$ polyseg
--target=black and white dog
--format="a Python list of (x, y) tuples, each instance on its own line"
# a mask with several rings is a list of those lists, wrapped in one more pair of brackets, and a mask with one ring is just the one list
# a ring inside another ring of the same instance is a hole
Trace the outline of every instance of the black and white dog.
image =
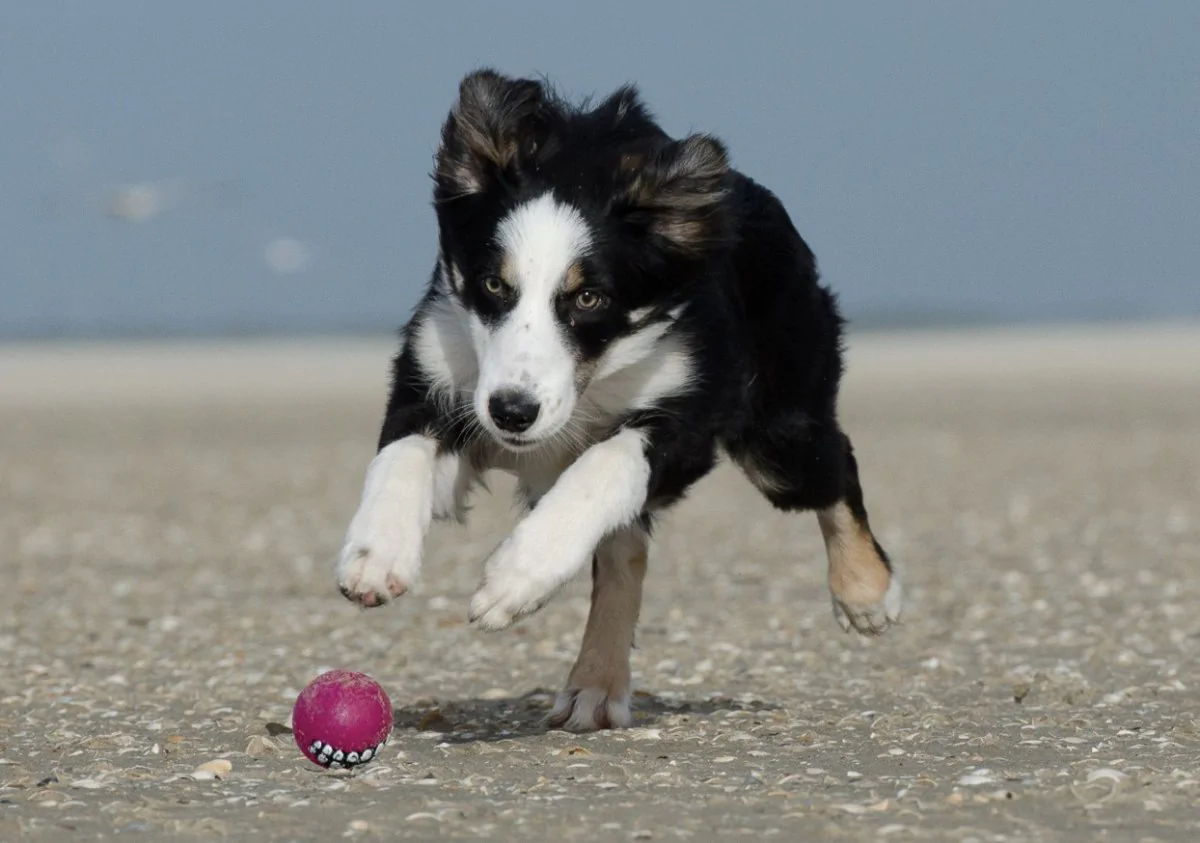
[(584, 730), (631, 725), (629, 656), (641, 601), (649, 534), (654, 514), (678, 501), (726, 453), (778, 509), (815, 511), (826, 543), (834, 613), (844, 628), (877, 635), (899, 616), (902, 591), (888, 558), (870, 531), (852, 448), (836, 419), (843, 325), (833, 295), (819, 283), (814, 257), (773, 193), (731, 168), (722, 142), (704, 134), (673, 140), (656, 123), (629, 86), (590, 108), (566, 104), (539, 82), (481, 70), (466, 76), (442, 132), (434, 176), (440, 252), (428, 287), (404, 331), (378, 447), (337, 565), (338, 583), (347, 598), (369, 608), (404, 594), (419, 574), (425, 534), (433, 518), (463, 518), (466, 498), (481, 473), (493, 468), (514, 473), (530, 510), (486, 561), (484, 579), (470, 603), (469, 618), (479, 627), (497, 631), (538, 610), (571, 578), (591, 562), (594, 592), (580, 655), (550, 717), (550, 724)]

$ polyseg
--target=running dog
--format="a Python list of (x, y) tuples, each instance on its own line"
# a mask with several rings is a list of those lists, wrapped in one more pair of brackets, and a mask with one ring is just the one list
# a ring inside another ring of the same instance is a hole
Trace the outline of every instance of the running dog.
[(629, 85), (592, 106), (567, 103), (541, 82), (480, 70), (466, 76), (442, 129), (433, 178), (439, 249), (431, 278), (402, 335), (376, 455), (368, 468), (361, 504), (351, 523), (335, 572), (343, 595), (366, 608), (403, 596), (420, 574), (423, 541), (432, 519), (463, 519), (469, 494), (483, 472), (494, 469), (515, 473), (528, 512), (491, 554), (468, 612), (473, 625), (498, 631), (537, 611), (590, 562), (593, 599), (579, 657), (549, 717), (549, 724), (579, 731), (632, 725), (629, 655), (639, 613), (653, 516), (675, 503), (726, 454), (779, 510), (815, 512), (825, 541), (834, 614), (844, 628), (871, 635), (883, 632), (901, 613), (901, 587), (891, 561), (871, 532), (851, 443), (836, 421), (844, 326), (833, 294), (819, 281), (815, 258), (774, 193), (731, 167), (724, 143), (709, 134), (668, 137)]

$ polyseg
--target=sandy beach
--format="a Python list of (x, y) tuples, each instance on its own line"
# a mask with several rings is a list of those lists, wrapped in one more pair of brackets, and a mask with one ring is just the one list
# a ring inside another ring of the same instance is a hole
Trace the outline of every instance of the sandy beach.
[[(727, 840), (1196, 841), (1200, 832), (1200, 324), (863, 334), (852, 337), (841, 414), (857, 450), (873, 527), (902, 569), (908, 597), (903, 624), (879, 640), (862, 641), (835, 626), (825, 588), (824, 551), (815, 518), (775, 513), (733, 469), (722, 468), (665, 520), (653, 546), (635, 662), (636, 728), (585, 736), (545, 731), (540, 720), (574, 659), (589, 600), (582, 579), (541, 612), (506, 633), (484, 634), (466, 626), (466, 607), (485, 557), (517, 518), (502, 477), (479, 499), (468, 526), (436, 525), (427, 548), (424, 581), (397, 604), (363, 613), (337, 595), (331, 569), (375, 444), (393, 342), (389, 339), (0, 345), (0, 790), (0, 840), (197, 839)], [(381, 759), (353, 774), (321, 772), (303, 761), (286, 726), (295, 694), (319, 672), (335, 665), (366, 671), (387, 687), (396, 708), (397, 728)], [(212, 759), (228, 759), (233, 770), (217, 780), (193, 772)]]

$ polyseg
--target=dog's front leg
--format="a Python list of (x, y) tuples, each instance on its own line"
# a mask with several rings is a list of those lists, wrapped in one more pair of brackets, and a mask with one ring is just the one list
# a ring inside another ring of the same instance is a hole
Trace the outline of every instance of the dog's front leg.
[(540, 608), (568, 581), (588, 563), (601, 540), (616, 530), (634, 522), (645, 508), (651, 472), (647, 458), (645, 432), (627, 427), (606, 440), (592, 446), (564, 471), (555, 484), (486, 561), (484, 581), (470, 602), (470, 620), (485, 629), (500, 630)]
[(338, 586), (347, 598), (365, 607), (378, 606), (404, 594), (415, 582), (420, 572), (423, 542), (433, 517), (456, 517), (460, 512), (466, 485), (463, 474), (471, 471), (468, 459), (455, 453), (438, 453), (438, 442), (429, 436), (413, 434), (394, 441), (379, 451), (368, 468), (361, 504), (352, 520), (336, 567)]

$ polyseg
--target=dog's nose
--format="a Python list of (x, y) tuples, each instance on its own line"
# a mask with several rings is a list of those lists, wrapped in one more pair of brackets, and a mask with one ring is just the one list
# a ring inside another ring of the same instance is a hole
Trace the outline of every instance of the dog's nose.
[(540, 404), (527, 393), (513, 388), (503, 388), (491, 394), (488, 403), (489, 414), (499, 428), (510, 433), (521, 433), (529, 429), (534, 423), (540, 411)]

